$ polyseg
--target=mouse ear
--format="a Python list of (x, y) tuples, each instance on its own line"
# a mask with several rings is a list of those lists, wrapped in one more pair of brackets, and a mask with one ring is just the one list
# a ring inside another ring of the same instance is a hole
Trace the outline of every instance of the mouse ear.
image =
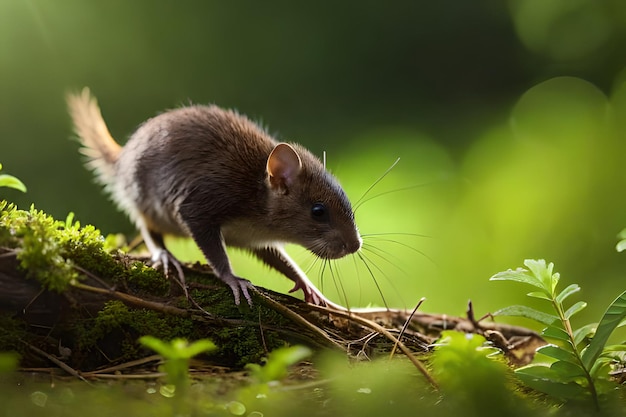
[(267, 172), (270, 185), (273, 189), (277, 189), (283, 192), (287, 192), (289, 188), (295, 181), (302, 167), (301, 159), (295, 149), (290, 145), (286, 143), (279, 143), (272, 151), (269, 156), (267, 162)]

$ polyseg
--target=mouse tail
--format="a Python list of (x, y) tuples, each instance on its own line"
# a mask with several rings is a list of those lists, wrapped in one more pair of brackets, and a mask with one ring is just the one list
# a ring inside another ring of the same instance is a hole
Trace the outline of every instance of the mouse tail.
[(81, 153), (88, 158), (87, 166), (96, 172), (98, 181), (106, 186), (114, 183), (115, 173), (115, 165), (119, 157), (121, 147), (112, 137), (105, 123), (96, 99), (91, 94), (86, 86), (80, 93), (71, 93), (66, 96), (69, 112), (73, 121), (75, 131), (82, 145)]

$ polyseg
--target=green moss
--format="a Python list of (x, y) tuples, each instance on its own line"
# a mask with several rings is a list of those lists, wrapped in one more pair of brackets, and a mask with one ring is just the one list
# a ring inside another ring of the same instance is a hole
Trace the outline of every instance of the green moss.
[(169, 290), (169, 283), (160, 272), (139, 261), (132, 262), (127, 265), (109, 252), (113, 250), (95, 226), (87, 225), (82, 228), (78, 221), (74, 222), (71, 212), (65, 221), (59, 221), (33, 207), (27, 211), (17, 209), (14, 205), (2, 200), (0, 204), (0, 246), (17, 249), (17, 257), (27, 277), (38, 280), (45, 289), (61, 292), (72, 282), (81, 277), (81, 269), (100, 277), (105, 277), (115, 283), (123, 282), (138, 291), (144, 291), (156, 295), (166, 295)]
[(124, 271), (122, 276), (124, 277), (126, 283), (136, 292), (143, 292), (163, 296), (169, 293), (170, 286), (170, 282), (162, 273), (140, 261), (133, 261)]
[(28, 211), (18, 209), (14, 205), (2, 200), (0, 204), (0, 246), (18, 249), (17, 257), (27, 277), (38, 280), (45, 289), (61, 292), (73, 281), (79, 278), (78, 266), (97, 274), (106, 270), (110, 274), (112, 269), (118, 268), (118, 273), (122, 269), (103, 248), (104, 239), (98, 230), (90, 225), (81, 227), (79, 222), (73, 222), (73, 214), (68, 215), (66, 221), (59, 221), (32, 206)]
[(260, 337), (259, 333), (259, 329), (248, 326), (231, 328), (223, 328), (207, 336), (219, 347), (217, 354), (225, 358), (230, 358), (227, 361), (238, 367), (242, 367), (248, 363), (258, 363), (267, 354), (263, 347), (263, 342)]
[(107, 302), (95, 318), (83, 321), (76, 326), (79, 350), (85, 351), (89, 350), (103, 341), (110, 338), (115, 334), (115, 337), (120, 338), (121, 356), (127, 360), (138, 356), (139, 348), (136, 342), (137, 338), (143, 335), (152, 335), (164, 340), (170, 340), (177, 337), (186, 337), (192, 339), (194, 330), (193, 322), (188, 319), (161, 313), (156, 311), (141, 309), (130, 309), (123, 302), (114, 300)]

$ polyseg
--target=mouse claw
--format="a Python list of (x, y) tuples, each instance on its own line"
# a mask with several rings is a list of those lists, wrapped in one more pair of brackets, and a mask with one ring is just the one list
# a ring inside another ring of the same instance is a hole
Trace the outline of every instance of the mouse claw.
[(221, 277), (222, 281), (226, 283), (231, 289), (233, 293), (236, 306), (240, 305), (241, 298), (241, 294), (243, 294), (249, 306), (252, 307), (253, 304), (252, 299), (248, 290), (254, 288), (254, 285), (249, 281), (245, 279), (237, 277), (233, 275), (229, 277)]
[(295, 283), (294, 287), (288, 292), (291, 293), (297, 291), (301, 289), (304, 295), (304, 300), (308, 303), (319, 306), (332, 308), (338, 310), (346, 310), (345, 308), (339, 305), (334, 303), (324, 296), (312, 283), (308, 283), (303, 280), (300, 280)]
[(178, 278), (176, 281), (182, 288), (186, 297), (189, 298), (185, 277), (181, 264), (170, 252), (165, 249), (160, 249), (154, 252), (151, 257), (152, 267), (156, 269), (162, 266), (164, 275), (168, 277), (169, 271), (169, 264), (173, 265), (176, 270)]

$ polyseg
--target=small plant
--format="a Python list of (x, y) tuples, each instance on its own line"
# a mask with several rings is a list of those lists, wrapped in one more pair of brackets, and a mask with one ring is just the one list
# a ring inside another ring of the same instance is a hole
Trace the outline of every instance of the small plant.
[(253, 379), (259, 384), (271, 384), (284, 378), (288, 372), (288, 367), (297, 363), (310, 356), (312, 352), (309, 348), (302, 346), (293, 346), (291, 347), (283, 347), (270, 352), (264, 365), (260, 365), (255, 363), (250, 363), (246, 365), (246, 369), (248, 369)]
[[(23, 192), (26, 192), (26, 187), (20, 180), (13, 176), (5, 174), (0, 174), (0, 187), (6, 187), (16, 189)], [(2, 170), (2, 166), (0, 163), (0, 170)]]
[[(439, 383), (445, 404), (452, 409), (462, 414), (466, 416), (495, 415), (529, 415), (529, 410), (521, 402), (519, 398), (512, 394), (507, 382), (511, 373), (504, 360), (499, 350), (488, 345), (485, 338), (480, 335), (455, 331), (443, 331), (433, 353), (432, 364), (433, 373)], [(486, 404), (490, 405), (486, 413)]]
[(572, 284), (560, 291), (556, 290), (560, 277), (558, 273), (553, 273), (553, 263), (546, 264), (545, 260), (527, 260), (523, 263), (528, 269), (519, 268), (498, 273), (490, 280), (513, 281), (529, 284), (539, 290), (527, 295), (547, 302), (546, 309), (541, 311), (527, 306), (511, 306), (500, 310), (493, 315), (519, 316), (530, 318), (546, 326), (541, 334), (550, 343), (537, 349), (538, 353), (549, 359), (549, 363), (532, 363), (515, 371), (522, 381), (533, 388), (562, 400), (572, 402), (591, 401), (595, 409), (600, 409), (602, 398), (611, 391), (615, 391), (616, 384), (610, 380), (609, 372), (612, 367), (624, 365), (618, 361), (626, 351), (626, 345), (606, 346), (609, 337), (626, 316), (626, 292), (622, 293), (608, 308), (598, 324), (592, 323), (577, 328), (572, 325), (571, 318), (585, 308), (587, 304), (581, 301), (566, 305), (570, 296), (581, 290), (577, 284)]
[(185, 391), (189, 384), (188, 372), (190, 359), (198, 354), (215, 350), (217, 346), (207, 339), (202, 339), (189, 344), (187, 340), (180, 338), (173, 339), (169, 343), (152, 336), (144, 336), (139, 339), (140, 343), (154, 351), (160, 355), (166, 360), (161, 369), (166, 373), (168, 383), (177, 391), (182, 394)]

